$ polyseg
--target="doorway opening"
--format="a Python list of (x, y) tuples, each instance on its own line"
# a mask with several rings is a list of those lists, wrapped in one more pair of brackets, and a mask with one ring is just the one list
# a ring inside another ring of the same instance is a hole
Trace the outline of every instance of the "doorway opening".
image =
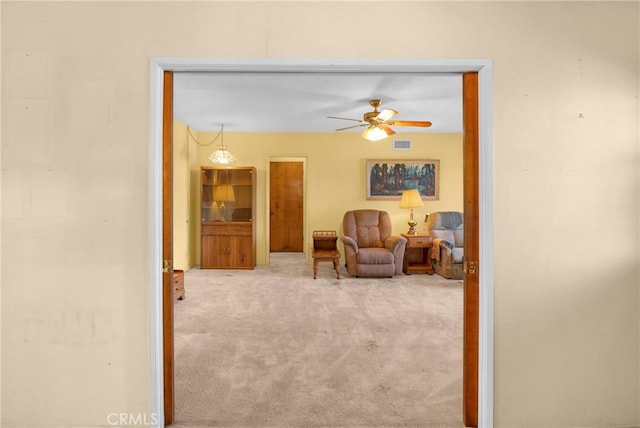
[(226, 59), (202, 59), (162, 58), (153, 60), (151, 70), (152, 98), (151, 102), (152, 124), (151, 146), (150, 245), (149, 269), (152, 282), (151, 319), (152, 335), (151, 411), (158, 415), (163, 415), (163, 386), (162, 331), (162, 178), (162, 119), (163, 75), (165, 71), (207, 71), (242, 72), (253, 71), (286, 72), (293, 70), (304, 72), (336, 72), (355, 73), (370, 72), (455, 73), (476, 72), (478, 76), (478, 155), (479, 159), (478, 172), (479, 193), (478, 198), (479, 248), (480, 258), (475, 270), (478, 274), (479, 290), (477, 305), (479, 309), (478, 368), (478, 426), (491, 426), (493, 417), (493, 335), (493, 270), (493, 246), (492, 235), (493, 225), (491, 96), (492, 84), (492, 63), (486, 59), (452, 60), (328, 60), (317, 61), (264, 59), (246, 62)]

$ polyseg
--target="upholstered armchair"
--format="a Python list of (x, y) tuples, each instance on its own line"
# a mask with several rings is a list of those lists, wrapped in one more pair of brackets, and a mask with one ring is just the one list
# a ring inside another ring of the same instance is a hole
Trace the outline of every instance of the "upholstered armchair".
[(401, 274), (406, 243), (406, 239), (401, 236), (391, 236), (392, 230), (390, 215), (386, 212), (370, 209), (347, 211), (343, 219), (343, 230), (344, 234), (342, 238), (348, 275), (355, 277), (392, 277), (396, 274)]
[(430, 214), (427, 219), (426, 227), (433, 240), (433, 245), (431, 251), (432, 264), (435, 272), (448, 279), (463, 279), (463, 273), (464, 239), (463, 216), (461, 212), (447, 211), (449, 212), (435, 212)]

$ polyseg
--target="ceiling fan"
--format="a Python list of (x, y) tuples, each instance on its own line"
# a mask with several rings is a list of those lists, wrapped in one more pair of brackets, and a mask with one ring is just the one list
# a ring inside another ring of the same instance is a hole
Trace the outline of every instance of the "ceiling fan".
[(385, 138), (396, 133), (390, 126), (428, 127), (433, 124), (428, 121), (419, 121), (391, 120), (398, 112), (392, 109), (386, 109), (378, 111), (381, 101), (380, 99), (373, 99), (368, 102), (375, 110), (365, 113), (362, 119), (355, 119), (332, 116), (327, 116), (327, 118), (355, 121), (360, 124), (336, 129), (336, 131), (340, 131), (358, 127), (367, 126), (361, 135), (366, 139), (372, 141), (377, 141)]

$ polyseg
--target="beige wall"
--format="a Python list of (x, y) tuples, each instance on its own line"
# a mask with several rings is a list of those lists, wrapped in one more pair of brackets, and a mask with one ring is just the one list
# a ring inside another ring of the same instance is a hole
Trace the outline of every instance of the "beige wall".
[[(256, 2), (139, 2), (2, 2), (2, 418), (3, 426), (103, 426), (110, 412), (148, 413), (151, 399), (149, 236), (149, 59), (154, 56), (447, 58), (484, 57), (494, 60), (494, 118), (495, 426), (593, 426), (640, 424), (639, 239), (639, 4), (635, 2), (396, 2), (369, 7), (362, 2)], [(341, 208), (362, 195), (352, 189), (335, 197)], [(381, 11), (393, 14), (379, 28)], [(313, 224), (330, 227), (318, 218)]]
[[(236, 166), (255, 166), (257, 170), (257, 264), (268, 264), (269, 242), (268, 203), (268, 182), (269, 162), (274, 159), (297, 157), (306, 160), (305, 207), (305, 252), (311, 246), (310, 237), (314, 230), (335, 230), (341, 235), (342, 217), (345, 211), (358, 208), (372, 208), (387, 210), (392, 218), (394, 234), (405, 233), (408, 229), (407, 223), (409, 212), (398, 207), (399, 201), (366, 201), (366, 159), (437, 159), (440, 163), (440, 198), (436, 201), (424, 201), (424, 207), (414, 210), (416, 219), (420, 220), (419, 228), (427, 212), (450, 210), (462, 211), (462, 136), (458, 134), (436, 134), (398, 133), (398, 138), (412, 140), (412, 150), (392, 150), (392, 139), (376, 143), (367, 142), (357, 133), (233, 133), (225, 131), (225, 143), (237, 159)], [(200, 146), (191, 140), (189, 152), (198, 158), (191, 176), (199, 177), (198, 172), (201, 165), (211, 165), (208, 157), (217, 147), (217, 143), (211, 146)], [(198, 142), (205, 144), (214, 140), (217, 132), (201, 132), (196, 135)], [(192, 264), (199, 264), (199, 245)], [(197, 210), (190, 221), (199, 222)], [(199, 192), (192, 196), (199, 200)]]

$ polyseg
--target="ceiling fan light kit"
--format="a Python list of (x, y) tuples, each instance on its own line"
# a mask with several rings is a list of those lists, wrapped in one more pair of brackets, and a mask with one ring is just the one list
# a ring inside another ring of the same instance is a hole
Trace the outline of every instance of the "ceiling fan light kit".
[(368, 102), (375, 110), (365, 113), (362, 120), (333, 116), (326, 116), (329, 118), (354, 121), (360, 124), (336, 129), (336, 131), (340, 131), (358, 127), (367, 126), (365, 130), (361, 136), (369, 141), (378, 141), (396, 133), (389, 126), (431, 127), (432, 123), (428, 121), (391, 121), (390, 119), (399, 113), (395, 110), (391, 109), (377, 110), (381, 103), (381, 99), (373, 99)]
[(362, 137), (369, 141), (379, 141), (384, 139), (388, 137), (387, 133), (382, 129), (378, 127), (374, 126), (370, 126), (362, 133)]

